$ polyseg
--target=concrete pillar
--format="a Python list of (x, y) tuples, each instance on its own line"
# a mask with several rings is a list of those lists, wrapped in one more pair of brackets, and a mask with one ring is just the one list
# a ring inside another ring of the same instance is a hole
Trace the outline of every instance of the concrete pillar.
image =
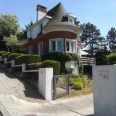
[(22, 72), (25, 72), (26, 68), (26, 63), (23, 63), (22, 66)]
[(53, 98), (53, 68), (39, 68), (39, 79), (38, 83), (39, 85), (38, 86), (39, 92), (45, 99), (46, 100), (52, 100)]
[(14, 67), (15, 65), (15, 60), (12, 60), (11, 63), (11, 67)]
[(8, 63), (7, 62), (7, 58), (4, 59), (4, 64)]
[(2, 56), (0, 56), (0, 62), (2, 60)]
[(93, 85), (94, 101), (94, 116), (116, 116), (116, 65), (103, 65), (99, 66), (93, 66), (92, 69)]

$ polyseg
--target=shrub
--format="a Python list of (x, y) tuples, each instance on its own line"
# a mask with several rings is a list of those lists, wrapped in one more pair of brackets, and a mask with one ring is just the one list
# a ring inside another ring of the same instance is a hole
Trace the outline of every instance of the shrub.
[(8, 58), (9, 61), (14, 60), (16, 60), (16, 57), (18, 57), (23, 54), (17, 53), (13, 53), (9, 55)]
[(8, 52), (4, 51), (0, 51), (0, 56), (4, 56), (2, 55), (7, 53)]
[(13, 54), (11, 52), (7, 52), (3, 54), (2, 53), (2, 58), (3, 58), (7, 57), (8, 59), (9, 55)]
[(111, 54), (106, 56), (106, 60), (107, 64), (116, 64), (116, 53)]
[(49, 67), (53, 67), (53, 73), (54, 75), (58, 75), (60, 72), (60, 62), (55, 61), (51, 60), (47, 60), (43, 62), (42, 61), (41, 67), (43, 68), (47, 67), (45, 68)]
[(78, 65), (79, 69), (78, 67), (80, 73), (81, 71), (82, 73), (82, 65), (79, 55), (74, 53), (58, 52), (52, 52), (54, 53), (49, 53), (41, 56), (42, 60), (42, 61), (49, 60), (54, 60), (60, 62), (61, 66), (60, 64), (60, 73), (67, 73), (66, 69), (65, 68), (65, 62), (70, 61), (77, 61)]
[(84, 86), (84, 84), (82, 80), (80, 79), (79, 79), (73, 83), (74, 88), (78, 90), (81, 90)]
[(51, 60), (47, 60), (41, 63), (28, 64), (27, 66), (27, 70), (32, 70), (36, 69), (43, 68), (53, 67), (53, 73), (54, 75), (58, 75), (60, 72), (60, 62), (55, 61)]
[(21, 56), (16, 57), (16, 64), (28, 63), (26, 64), (28, 64), (41, 62), (41, 59), (39, 55), (33, 55), (23, 54), (19, 55)]
[(103, 51), (98, 51), (95, 55), (96, 61), (96, 65), (106, 65), (106, 53)]
[[(83, 84), (83, 88), (84, 87), (88, 84), (86, 83), (90, 81), (89, 80), (87, 76), (82, 74), (77, 75), (79, 76), (74, 77), (70, 77), (69, 80), (69, 84), (75, 86), (75, 83), (79, 81), (80, 84), (80, 80)], [(74, 88), (75, 88), (75, 87), (74, 86)]]

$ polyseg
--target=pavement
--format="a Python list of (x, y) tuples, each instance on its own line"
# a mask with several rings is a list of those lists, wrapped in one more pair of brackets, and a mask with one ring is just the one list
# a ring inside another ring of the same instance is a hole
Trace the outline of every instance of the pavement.
[[(28, 91), (30, 90), (30, 92), (28, 92), (28, 94), (23, 94), (24, 90), (25, 92), (25, 88), (23, 85), (22, 81), (21, 81), (18, 79), (13, 77), (13, 75), (8, 73), (5, 71), (1, 69), (0, 70), (0, 88), (3, 88), (1, 89), (0, 90), (0, 116), (4, 115), (2, 116), (93, 116), (94, 113), (93, 108), (93, 94), (89, 94), (84, 96), (75, 97), (71, 98), (61, 98), (54, 100), (47, 101), (43, 100), (40, 100), (38, 103), (38, 100), (34, 99), (36, 101), (34, 104), (33, 100), (30, 100), (30, 93), (35, 94), (36, 92), (36, 91), (33, 93), (32, 92), (34, 89), (29, 86), (31, 85), (27, 85), (25, 86), (30, 87)], [(25, 98), (24, 100), (24, 95), (26, 95)], [(19, 84), (17, 87), (16, 84)], [(3, 84), (6, 83), (8, 84)], [(12, 91), (10, 90), (13, 89)], [(29, 96), (27, 95), (29, 94)], [(19, 94), (19, 98), (18, 96)], [(2, 115), (1, 113), (2, 111)], [(11, 78), (12, 77), (14, 78)], [(27, 98), (29, 99), (26, 99)], [(40, 102), (41, 101), (43, 102)]]
[(22, 100), (19, 99), (14, 96), (8, 95), (0, 94), (0, 100), (1, 102), (4, 106), (11, 116), (93, 116), (93, 95), (91, 94), (83, 96), (76, 97), (72, 98), (58, 99), (54, 101), (55, 100), (47, 101), (45, 102), (47, 103), (33, 103)]

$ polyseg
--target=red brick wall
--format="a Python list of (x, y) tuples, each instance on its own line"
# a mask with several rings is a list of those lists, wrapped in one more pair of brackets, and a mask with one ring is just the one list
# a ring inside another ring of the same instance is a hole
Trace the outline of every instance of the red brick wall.
[[(23, 49), (27, 48), (26, 49), (26, 53), (29, 53), (28, 50), (30, 46), (33, 46), (33, 54), (38, 54), (38, 43), (43, 42), (43, 54), (50, 52), (49, 51), (49, 39), (60, 38), (64, 38), (65, 39), (66, 38), (76, 40), (78, 44), (77, 34), (76, 36), (76, 34), (72, 32), (62, 31), (53, 31), (55, 32), (50, 32), (43, 35), (33, 40), (31, 40), (27, 43), (23, 45), (22, 46)], [(79, 45), (81, 45), (80, 43)], [(64, 43), (65, 45), (65, 42)]]

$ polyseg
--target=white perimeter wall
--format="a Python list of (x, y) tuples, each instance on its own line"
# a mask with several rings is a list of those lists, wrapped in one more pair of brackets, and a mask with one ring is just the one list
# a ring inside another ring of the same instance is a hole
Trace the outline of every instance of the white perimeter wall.
[[(104, 65), (102, 66), (93, 66), (93, 84), (94, 90), (93, 88), (94, 92), (94, 116), (116, 116), (116, 65)], [(108, 79), (104, 78), (99, 78), (99, 75), (102, 75), (98, 73), (101, 72), (99, 71), (104, 72), (108, 71)]]

